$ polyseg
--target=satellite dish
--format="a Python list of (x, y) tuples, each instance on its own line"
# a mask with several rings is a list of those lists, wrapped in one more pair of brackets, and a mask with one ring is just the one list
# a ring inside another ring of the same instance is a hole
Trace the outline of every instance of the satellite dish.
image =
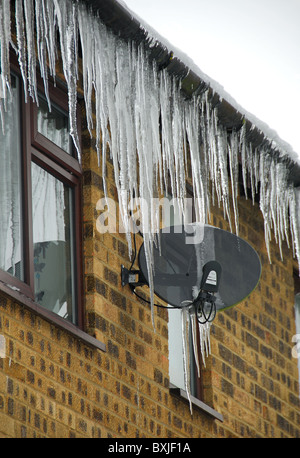
[[(215, 311), (224, 310), (237, 304), (250, 295), (257, 285), (261, 274), (261, 264), (257, 253), (246, 241), (231, 233), (206, 224), (193, 223), (185, 226), (174, 226), (160, 230), (160, 245), (154, 248), (154, 276), (153, 281), (154, 291), (158, 297), (173, 307), (179, 308), (194, 303), (200, 303), (206, 320), (213, 307)], [(131, 271), (139, 274), (139, 280), (135, 286), (149, 283), (144, 244), (140, 248), (138, 259), (140, 271)], [(127, 282), (130, 283), (130, 274)]]
[[(153, 248), (153, 261), (154, 265), (153, 288), (157, 296), (166, 302), (169, 306), (181, 309), (183, 356), (185, 374), (189, 373), (189, 365), (187, 356), (190, 348), (190, 334), (192, 338), (192, 345), (195, 361), (198, 361), (198, 347), (195, 329), (195, 325), (198, 320), (200, 346), (202, 359), (210, 350), (210, 325), (218, 311), (234, 306), (249, 296), (258, 284), (261, 273), (261, 265), (260, 260), (256, 252), (246, 241), (231, 233), (205, 224), (194, 223), (186, 226), (175, 226), (161, 230), (158, 239), (158, 246)], [(129, 284), (133, 292), (139, 296), (135, 291), (136, 287), (146, 285), (150, 286), (144, 243), (139, 250), (138, 260), (140, 270), (132, 270), (135, 258), (129, 271), (122, 265), (121, 272), (122, 286)], [(191, 409), (190, 386), (187, 377), (185, 375), (185, 385)], [(198, 376), (200, 376), (198, 364)]]

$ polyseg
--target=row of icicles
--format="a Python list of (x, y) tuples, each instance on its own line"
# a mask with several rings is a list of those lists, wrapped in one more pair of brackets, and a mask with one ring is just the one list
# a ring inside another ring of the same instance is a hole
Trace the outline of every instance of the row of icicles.
[[(182, 202), (183, 213), (188, 162), (190, 166), (198, 221), (206, 222), (215, 196), (232, 228), (238, 235), (239, 221), (237, 201), (238, 197), (239, 165), (241, 164), (245, 194), (248, 198), (248, 180), (250, 184), (250, 196), (254, 201), (256, 194), (260, 194), (260, 208), (264, 218), (266, 246), (271, 260), (270, 243), (273, 234), (281, 250), (282, 243), (285, 239), (300, 260), (299, 228), (297, 219), (295, 190), (288, 180), (287, 160), (278, 160), (284, 153), (278, 147), (275, 155), (272, 140), (266, 138), (260, 146), (254, 148), (247, 140), (246, 124), (238, 131), (228, 132), (219, 122), (217, 108), (212, 106), (208, 89), (187, 99), (182, 95), (180, 79), (170, 76), (166, 69), (160, 71), (155, 61), (151, 61), (144, 43), (137, 45), (132, 41), (126, 42), (114, 35), (90, 9), (85, 2), (68, 0), (15, 0), (15, 11), (11, 11), (11, 1), (0, 0), (0, 31), (2, 100), (0, 104), (0, 113), (6, 108), (10, 87), (10, 47), (14, 48), (18, 57), (26, 97), (38, 102), (36, 70), (37, 65), (44, 81), (45, 93), (50, 107), (48, 84), (49, 74), (55, 81), (57, 55), (61, 56), (69, 99), (70, 131), (81, 161), (81, 153), (76, 118), (77, 90), (79, 75), (78, 42), (82, 51), (83, 85), (87, 124), (90, 134), (95, 128), (99, 164), (102, 168), (104, 185), (106, 191), (105, 166), (108, 145), (114, 167), (115, 179), (131, 256), (131, 228), (128, 206), (133, 197), (139, 197), (150, 203), (159, 188), (166, 195), (170, 186), (172, 195)], [(152, 319), (154, 325), (153, 256), (153, 245), (160, 222), (155, 207), (141, 208), (142, 219), (150, 230), (144, 233), (145, 250), (150, 283), (150, 293), (152, 308)], [(209, 325), (201, 329), (202, 348), (209, 348)], [(190, 309), (185, 307), (182, 312), (183, 332), (186, 336), (187, 313)], [(11, 17), (15, 20), (16, 40), (12, 37)], [(231, 224), (230, 199), (232, 199), (234, 225)], [(214, 189), (210, 193), (210, 182)], [(186, 364), (186, 380), (188, 371)]]

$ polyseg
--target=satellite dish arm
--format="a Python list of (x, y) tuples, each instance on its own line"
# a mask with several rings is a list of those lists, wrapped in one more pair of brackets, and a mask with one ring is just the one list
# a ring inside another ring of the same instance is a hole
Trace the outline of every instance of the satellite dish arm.
[(121, 268), (121, 277), (122, 287), (123, 287), (128, 284), (134, 287), (146, 285), (147, 283), (142, 271), (138, 270), (129, 269), (131, 270), (129, 270), (122, 265)]

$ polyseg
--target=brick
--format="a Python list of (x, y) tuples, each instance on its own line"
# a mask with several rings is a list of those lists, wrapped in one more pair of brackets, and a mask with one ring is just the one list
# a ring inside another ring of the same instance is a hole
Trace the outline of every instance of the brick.
[(223, 378), (221, 380), (221, 388), (224, 393), (232, 397), (233, 397), (234, 393), (234, 387), (232, 383), (231, 383), (227, 380)]
[(230, 364), (232, 364), (233, 359), (233, 355), (231, 351), (227, 348), (221, 344), (218, 345), (219, 351), (219, 355), (220, 353), (221, 358), (228, 362)]
[[(240, 232), (259, 252), (263, 268), (261, 280), (255, 292), (246, 300), (231, 309), (218, 313), (211, 329), (211, 341), (212, 355), (207, 358), (201, 376), (204, 388), (204, 401), (223, 414), (224, 423), (214, 420), (194, 406), (192, 417), (186, 400), (172, 397), (169, 391), (168, 331), (168, 310), (155, 309), (156, 333), (152, 328), (150, 305), (136, 299), (128, 287), (122, 288), (120, 282), (120, 264), (130, 265), (125, 234), (99, 234), (95, 223), (98, 217), (97, 202), (103, 195), (103, 184), (94, 141), (85, 129), (83, 133), (83, 235), (85, 322), (85, 331), (106, 343), (106, 353), (86, 346), (83, 342), (28, 310), (8, 295), (0, 294), (0, 334), (5, 334), (7, 346), (5, 359), (0, 358), (0, 437), (126, 437), (194, 438), (205, 437), (299, 437), (298, 363), (291, 356), (291, 338), (296, 333), (293, 312), (294, 295), (292, 253), (284, 247), (284, 263), (275, 243), (271, 242), (272, 264), (268, 260), (264, 242), (263, 223), (259, 206), (239, 196)], [(107, 151), (107, 183), (109, 196), (116, 199), (115, 173)], [(212, 222), (218, 227), (229, 230), (229, 224), (224, 219), (223, 208), (211, 206)], [(148, 300), (148, 290), (142, 287), (140, 294)], [(143, 241), (139, 235), (137, 241), (138, 248)]]
[(0, 412), (0, 433), (4, 435), (1, 437), (6, 437), (15, 438), (15, 423), (13, 419), (8, 417), (8, 416)]
[(260, 386), (256, 385), (255, 386), (255, 394), (256, 398), (260, 399), (261, 401), (266, 403), (267, 401), (267, 391), (261, 388)]
[(253, 348), (254, 350), (258, 351), (259, 343), (258, 344), (258, 339), (256, 338), (251, 334), (247, 332), (246, 333), (246, 342), (248, 346)]

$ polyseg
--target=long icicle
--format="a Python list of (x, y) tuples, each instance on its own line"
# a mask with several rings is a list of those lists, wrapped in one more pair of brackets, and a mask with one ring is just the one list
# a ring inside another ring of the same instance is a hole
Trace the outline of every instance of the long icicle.
[(185, 388), (187, 395), (189, 403), (191, 415), (192, 413), (192, 403), (191, 399), (190, 378), (190, 354), (189, 347), (190, 323), (189, 306), (183, 306), (181, 310), (182, 330), (183, 357), (184, 368), (184, 372)]
[(194, 307), (192, 307), (190, 311), (191, 328), (192, 332), (192, 341), (193, 345), (194, 357), (196, 365), (197, 370), (198, 378), (200, 378), (200, 364), (198, 350), (197, 330), (197, 319), (196, 312)]

